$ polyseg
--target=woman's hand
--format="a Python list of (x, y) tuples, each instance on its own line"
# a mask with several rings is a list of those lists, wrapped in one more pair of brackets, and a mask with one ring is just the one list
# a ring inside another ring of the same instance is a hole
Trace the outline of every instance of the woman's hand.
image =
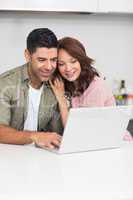
[(57, 77), (52, 83), (51, 79), (49, 82), (52, 89), (56, 97), (58, 102), (59, 102), (59, 105), (63, 100), (64, 102), (64, 94), (65, 92), (64, 85), (63, 81), (58, 79)]
[(59, 106), (61, 117), (64, 128), (65, 126), (67, 121), (68, 113), (68, 108), (67, 101), (64, 95), (65, 92), (64, 85), (63, 81), (56, 78), (53, 82), (52, 84), (52, 81), (49, 81), (49, 82), (54, 93), (57, 99)]

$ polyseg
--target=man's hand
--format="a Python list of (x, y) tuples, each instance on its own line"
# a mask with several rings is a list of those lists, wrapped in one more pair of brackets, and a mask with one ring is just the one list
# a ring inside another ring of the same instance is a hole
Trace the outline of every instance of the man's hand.
[(42, 132), (39, 132), (35, 134), (31, 134), (31, 138), (32, 140), (35, 144), (36, 145), (42, 148), (46, 148), (51, 149), (58, 148), (60, 146), (61, 140), (61, 136), (58, 134), (54, 132), (44, 132), (46, 133)]

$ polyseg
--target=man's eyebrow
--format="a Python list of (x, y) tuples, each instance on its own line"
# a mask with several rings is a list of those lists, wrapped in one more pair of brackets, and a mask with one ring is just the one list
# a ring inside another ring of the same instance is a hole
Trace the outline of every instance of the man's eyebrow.
[[(38, 59), (43, 60), (47, 60), (49, 58), (42, 57), (38, 57)], [(50, 60), (54, 60), (58, 58), (57, 57), (54, 57), (50, 58)]]
[(54, 60), (57, 59), (55, 60), (59, 59), (56, 57), (54, 57), (49, 60)]
[(46, 60), (48, 58), (42, 57), (38, 57), (38, 59), (41, 59)]

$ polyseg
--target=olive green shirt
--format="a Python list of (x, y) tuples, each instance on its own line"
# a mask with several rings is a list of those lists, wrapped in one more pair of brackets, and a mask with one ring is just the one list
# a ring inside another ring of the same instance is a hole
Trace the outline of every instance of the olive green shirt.
[[(5, 125), (7, 125), (18, 130), (23, 130), (25, 121), (27, 117), (28, 107), (28, 102), (29, 78), (27, 70), (28, 66), (28, 64), (23, 65), (0, 75), (0, 124)], [(40, 106), (39, 104), (38, 123), (38, 131), (51, 131), (56, 132), (62, 135), (63, 129), (57, 101), (55, 96), (49, 84), (47, 82), (43, 84), (43, 91), (41, 95)]]

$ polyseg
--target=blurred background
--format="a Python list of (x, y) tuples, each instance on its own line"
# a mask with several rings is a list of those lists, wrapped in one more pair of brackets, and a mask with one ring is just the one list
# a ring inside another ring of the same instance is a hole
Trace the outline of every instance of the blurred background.
[[(26, 38), (30, 31), (36, 28), (47, 27), (53, 30), (59, 38), (66, 36), (74, 37), (80, 40), (86, 48), (87, 54), (95, 60), (95, 64), (94, 65), (111, 88), (115, 97), (117, 105), (133, 105), (133, 1), (131, 0), (88, 0), (75, 0), (71, 1), (69, 0), (65, 1), (59, 0), (58, 1), (52, 0), (37, 0), (39, 1), (31, 0), (28, 1), (24, 0), (16, 1), (18, 0), (5, 0), (0, 2), (0, 74), (8, 70), (16, 67), (25, 63), (24, 54), (24, 50), (26, 47)], [(133, 131), (133, 122), (129, 124), (129, 129)]]
[(0, 3), (0, 36), (1, 40), (0, 57), (0, 73), (1, 73), (24, 63), (24, 50), (26, 46), (26, 38), (29, 32), (33, 29), (41, 27), (47, 27), (51, 29), (56, 33), (58, 38), (66, 36), (76, 37), (78, 39), (83, 43), (86, 48), (88, 56), (92, 57), (95, 61), (95, 66), (111, 87), (115, 96), (118, 105), (125, 105), (133, 104), (133, 61), (133, 36), (133, 4), (132, 0), (117, 0), (117, 4), (115, 0), (109, 1), (111, 0), (74, 0), (65, 2), (61, 0), (56, 1), (54, 0), (45, 1), (39, 0), (38, 1), (32, 0), (27, 1), (23, 0), (19, 1), (15, 0), (12, 1), (6, 0)]
[(82, 13), (78, 12), (74, 13), (61, 12), (43, 12), (11, 11), (13, 12), (7, 11), (0, 11), (0, 42), (1, 46), (0, 51), (0, 73), (1, 73), (24, 63), (24, 50), (26, 46), (26, 38), (29, 32), (33, 29), (41, 27), (47, 27), (51, 29), (56, 33), (59, 38), (66, 36), (76, 37), (78, 39), (83, 43), (86, 48), (88, 56), (92, 57), (95, 61), (95, 66), (104, 78), (105, 77), (108, 83), (111, 87), (116, 98), (118, 106), (119, 105), (127, 104), (125, 105), (133, 104), (133, 14), (111, 13)]

